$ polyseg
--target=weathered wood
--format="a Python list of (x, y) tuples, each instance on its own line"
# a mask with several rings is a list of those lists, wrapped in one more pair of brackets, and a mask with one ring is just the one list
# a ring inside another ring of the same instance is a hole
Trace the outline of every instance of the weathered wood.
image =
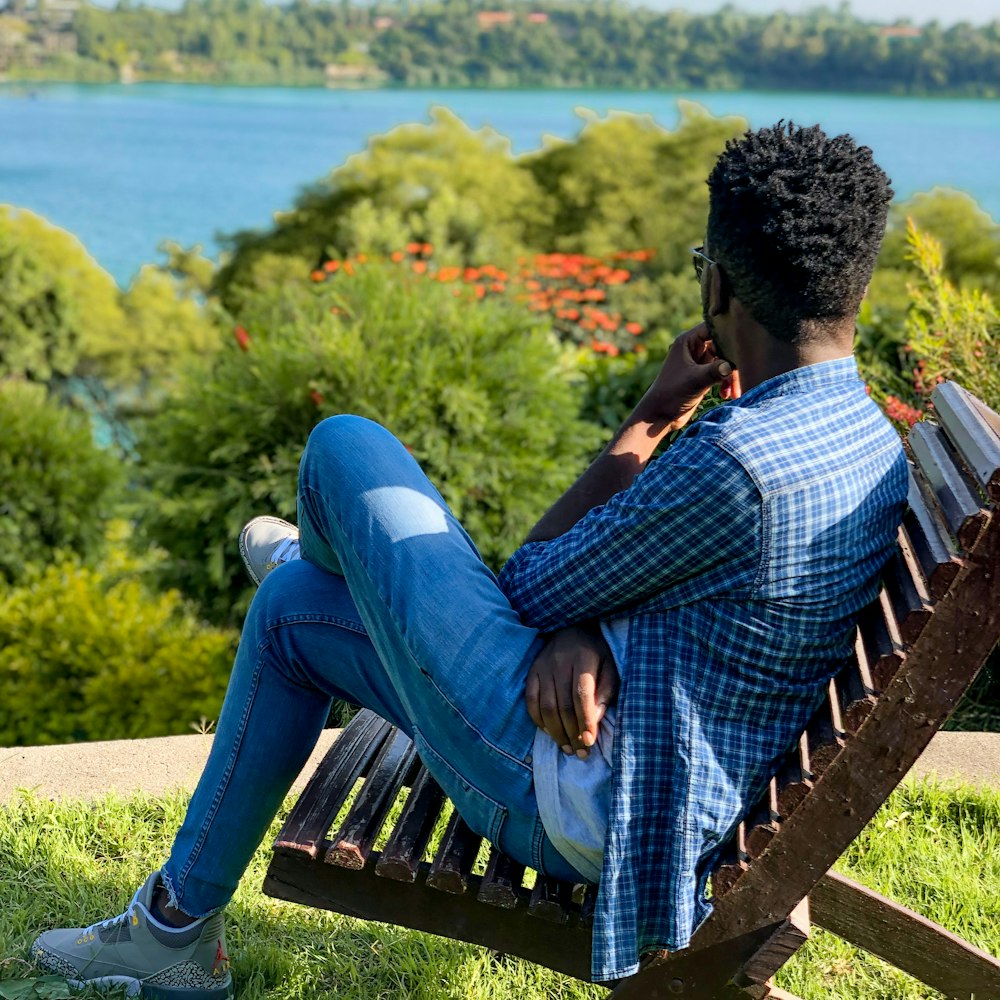
[(745, 852), (741, 850), (742, 838), (742, 829), (739, 829), (721, 849), (718, 862), (711, 876), (711, 889), (713, 898), (718, 898), (730, 891), (735, 883), (745, 872), (748, 868)]
[(743, 965), (734, 979), (735, 985), (767, 984), (769, 979), (782, 967), (809, 938), (810, 932), (810, 911), (808, 898), (801, 901), (792, 911), (789, 916)]
[(919, 465), (919, 471), (931, 488), (952, 534), (963, 548), (968, 549), (973, 546), (985, 522), (986, 515), (975, 487), (953, 454), (950, 444), (939, 427), (925, 420), (913, 426), (906, 442)]
[(428, 873), (427, 884), (433, 888), (452, 894), (463, 894), (467, 890), (472, 867), (483, 839), (468, 827), (456, 811), (451, 817), (442, 838), (441, 844)]
[(771, 791), (771, 783), (745, 818), (744, 822), (745, 832), (745, 850), (748, 857), (752, 859), (760, 855), (778, 831), (778, 826), (776, 818), (777, 810), (777, 803), (772, 810)]
[(531, 891), (528, 909), (530, 915), (559, 924), (566, 923), (569, 919), (573, 886), (569, 884), (539, 873)]
[(820, 778), (844, 747), (843, 730), (837, 706), (827, 694), (826, 698), (812, 718), (806, 731), (808, 742), (811, 772), (815, 778)]
[(444, 793), (426, 769), (421, 769), (414, 781), (402, 813), (393, 830), (377, 864), (377, 873), (381, 876), (404, 882), (413, 882), (445, 798)]
[(491, 846), (490, 855), (486, 870), (479, 887), (478, 898), (480, 902), (507, 909), (513, 909), (517, 904), (525, 869), (525, 865), (515, 861), (503, 853), (495, 846)]
[(361, 869), (366, 862), (388, 814), (416, 757), (416, 751), (409, 736), (394, 727), (373, 763), (362, 788), (337, 833), (331, 837), (332, 843), (325, 856), (326, 862), (354, 869)]
[(884, 583), (886, 592), (898, 624), (900, 636), (905, 644), (910, 644), (915, 641), (932, 614), (932, 609), (928, 595), (921, 594), (924, 586), (922, 577), (915, 580), (901, 548), (899, 546), (891, 557), (884, 571)]
[(880, 693), (896, 674), (905, 659), (905, 651), (888, 601), (883, 591), (874, 602), (862, 609), (859, 615), (858, 628), (864, 648), (873, 688)]
[(875, 705), (876, 699), (870, 691), (871, 682), (863, 647), (863, 643), (859, 640), (856, 645), (856, 657), (841, 670), (835, 679), (841, 710), (843, 725), (848, 734), (856, 733)]
[(955, 1000), (968, 1000), (1000, 997), (1000, 960), (977, 948), (942, 927), (836, 872), (830, 872), (821, 879), (811, 892), (812, 918), (815, 924), (872, 953)]
[(415, 883), (402, 883), (377, 876), (371, 863), (359, 872), (298, 857), (274, 855), (263, 889), (271, 896), (364, 919), (403, 923), (408, 927), (488, 947), (503, 953), (518, 956), (578, 979), (590, 980), (591, 928), (574, 919), (562, 925), (526, 917), (526, 905), (509, 910), (484, 905), (476, 899), (480, 878), (475, 875), (468, 876), (468, 891), (460, 895), (428, 889), (425, 880), (429, 865), (422, 863)]
[(909, 481), (908, 508), (904, 513), (902, 529), (919, 564), (926, 580), (929, 594), (934, 600), (940, 599), (953, 583), (962, 565), (957, 553), (957, 547), (933, 504), (928, 501), (911, 470)]
[(913, 764), (973, 680), (1000, 636), (1000, 515), (989, 520), (954, 589), (940, 601), (918, 644), (910, 651), (905, 664), (883, 694), (866, 723), (822, 776), (813, 792), (782, 825), (781, 833), (718, 903), (713, 916), (696, 934), (691, 946), (695, 949), (724, 939), (749, 925), (780, 920), (809, 892), (866, 825)]
[(788, 754), (777, 775), (778, 791), (778, 811), (781, 819), (787, 818), (812, 789), (813, 783), (807, 736), (803, 733), (792, 750)]
[(1000, 436), (987, 419), (985, 408), (972, 396), (955, 382), (946, 382), (937, 386), (932, 394), (935, 415), (950, 441), (982, 489), (994, 500), (1000, 500)]
[(391, 729), (391, 725), (371, 711), (362, 710), (349, 723), (333, 744), (307, 785), (279, 833), (273, 848), (278, 853), (304, 854), (312, 858), (319, 856), (330, 826), (353, 788), (355, 782), (379, 751)]

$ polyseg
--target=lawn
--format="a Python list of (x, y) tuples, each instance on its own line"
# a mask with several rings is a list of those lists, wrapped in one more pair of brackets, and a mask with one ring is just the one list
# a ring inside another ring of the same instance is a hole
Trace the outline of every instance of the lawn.
[[(606, 991), (573, 981), (516, 959), (496, 959), (483, 949), (385, 925), (372, 924), (272, 900), (259, 892), (269, 852), (260, 849), (229, 911), (228, 941), (239, 1000), (390, 1000), (566, 1000), (607, 996)], [(186, 796), (106, 798), (96, 802), (49, 802), (24, 792), (19, 799), (0, 808), (0, 996), (59, 996), (59, 984), (10, 981), (34, 976), (25, 960), (28, 945), (41, 928), (94, 922), (122, 911), (150, 869), (164, 858), (187, 801)], [(837, 866), (842, 872), (909, 906), (992, 953), (1000, 955), (1000, 792), (920, 781), (901, 786)], [(939, 995), (817, 929), (812, 939), (779, 974), (778, 984), (807, 1000), (938, 1000)]]

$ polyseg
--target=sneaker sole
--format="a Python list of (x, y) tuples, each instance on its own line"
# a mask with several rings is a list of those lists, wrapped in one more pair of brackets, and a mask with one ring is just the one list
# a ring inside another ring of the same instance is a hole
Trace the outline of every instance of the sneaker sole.
[(231, 978), (228, 983), (216, 989), (173, 987), (144, 984), (141, 980), (131, 977), (115, 975), (86, 980), (66, 979), (67, 983), (73, 988), (83, 990), (89, 988), (95, 988), (101, 992), (124, 986), (128, 997), (141, 997), (145, 1000), (230, 1000), (234, 994)]

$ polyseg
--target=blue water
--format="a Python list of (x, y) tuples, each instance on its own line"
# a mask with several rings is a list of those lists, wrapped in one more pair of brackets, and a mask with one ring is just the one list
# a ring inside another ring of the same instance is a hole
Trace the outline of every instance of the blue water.
[(0, 201), (36, 211), (77, 235), (99, 262), (125, 285), (142, 263), (159, 259), (156, 246), (164, 237), (217, 252), (216, 233), (268, 226), (274, 212), (290, 207), (297, 191), (363, 147), (366, 137), (404, 122), (425, 120), (432, 104), (448, 105), (473, 127), (489, 125), (510, 138), (515, 154), (538, 148), (545, 134), (571, 138), (583, 124), (573, 109), (582, 106), (603, 114), (612, 109), (650, 113), (667, 128), (677, 124), (677, 97), (698, 101), (716, 114), (739, 114), (758, 127), (786, 117), (802, 124), (820, 123), (830, 132), (849, 132), (869, 146), (892, 178), (899, 198), (943, 184), (970, 192), (991, 215), (1000, 219), (1000, 102), (987, 101), (750, 92), (677, 94), (664, 92), (409, 90), (337, 91), (323, 89), (247, 88), (149, 84), (133, 86), (91, 85), (0, 86)]

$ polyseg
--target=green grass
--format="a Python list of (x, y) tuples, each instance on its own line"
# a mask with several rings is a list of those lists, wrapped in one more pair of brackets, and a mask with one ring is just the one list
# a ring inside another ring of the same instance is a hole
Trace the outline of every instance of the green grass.
[[(606, 993), (515, 959), (496, 959), (483, 949), (390, 926), (363, 922), (270, 899), (259, 892), (269, 851), (260, 849), (229, 910), (229, 943), (239, 1000), (379, 1000), (444, 1000), (565, 1000), (603, 997)], [(47, 927), (88, 923), (120, 912), (149, 871), (165, 857), (187, 801), (185, 796), (52, 803), (26, 793), (0, 809), (0, 993), (10, 989), (9, 980), (34, 975), (23, 960), (34, 934)], [(1000, 955), (1000, 792), (925, 782), (902, 785), (837, 866), (841, 871), (914, 909), (992, 953)], [(807, 1000), (937, 1000), (941, 996), (816, 928), (813, 938), (779, 974), (778, 984)]]

